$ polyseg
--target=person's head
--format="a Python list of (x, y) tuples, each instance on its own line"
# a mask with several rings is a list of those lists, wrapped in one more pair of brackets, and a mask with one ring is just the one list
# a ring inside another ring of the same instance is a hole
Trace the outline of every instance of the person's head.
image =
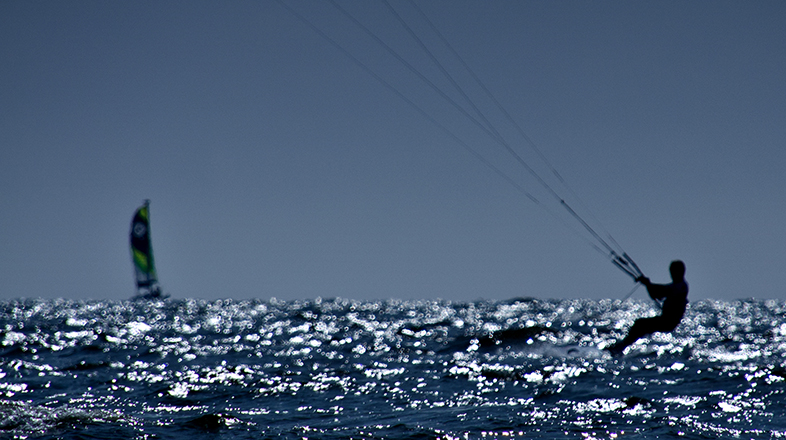
[(675, 281), (682, 280), (684, 277), (686, 269), (684, 263), (680, 260), (672, 261), (669, 267), (669, 271), (671, 275), (672, 280)]

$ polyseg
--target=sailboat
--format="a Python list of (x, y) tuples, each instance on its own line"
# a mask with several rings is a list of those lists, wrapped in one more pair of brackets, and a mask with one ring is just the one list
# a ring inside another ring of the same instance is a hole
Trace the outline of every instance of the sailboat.
[(131, 300), (165, 299), (170, 295), (163, 293), (157, 279), (157, 273), (155, 267), (151, 240), (150, 229), (149, 200), (145, 200), (144, 205), (138, 208), (135, 212), (132, 220), (130, 234), (130, 245), (132, 260), (135, 272), (135, 277), (137, 293)]

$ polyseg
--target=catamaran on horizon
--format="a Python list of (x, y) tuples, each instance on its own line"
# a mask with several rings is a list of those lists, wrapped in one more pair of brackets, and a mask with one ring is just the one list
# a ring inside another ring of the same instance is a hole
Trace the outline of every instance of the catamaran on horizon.
[(130, 234), (130, 246), (133, 265), (134, 265), (137, 293), (132, 299), (134, 300), (145, 299), (163, 299), (168, 297), (169, 295), (163, 293), (158, 282), (153, 255), (150, 231), (150, 221), (149, 208), (150, 200), (145, 200), (144, 205), (138, 208), (135, 212), (132, 220)]

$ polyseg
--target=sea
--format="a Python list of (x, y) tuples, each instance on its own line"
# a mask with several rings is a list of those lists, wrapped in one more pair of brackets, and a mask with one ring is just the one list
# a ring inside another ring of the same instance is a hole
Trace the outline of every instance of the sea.
[(512, 299), (505, 301), (364, 301), (320, 298), (302, 301), (173, 299), (150, 301), (86, 301), (38, 299), (0, 301), (0, 438), (17, 439), (521, 439), (774, 439), (786, 437), (786, 302), (781, 300), (693, 301), (676, 332), (643, 338), (622, 356), (612, 357), (602, 349), (623, 336), (636, 317), (656, 315), (654, 304), (645, 301)]

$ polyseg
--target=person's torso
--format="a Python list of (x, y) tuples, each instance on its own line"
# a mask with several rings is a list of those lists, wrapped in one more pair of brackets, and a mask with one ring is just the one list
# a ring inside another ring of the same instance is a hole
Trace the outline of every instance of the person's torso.
[(684, 280), (679, 282), (675, 282), (668, 285), (669, 291), (665, 298), (662, 309), (662, 315), (667, 316), (677, 317), (681, 318), (685, 311), (688, 302), (687, 298), (688, 292), (688, 285)]

